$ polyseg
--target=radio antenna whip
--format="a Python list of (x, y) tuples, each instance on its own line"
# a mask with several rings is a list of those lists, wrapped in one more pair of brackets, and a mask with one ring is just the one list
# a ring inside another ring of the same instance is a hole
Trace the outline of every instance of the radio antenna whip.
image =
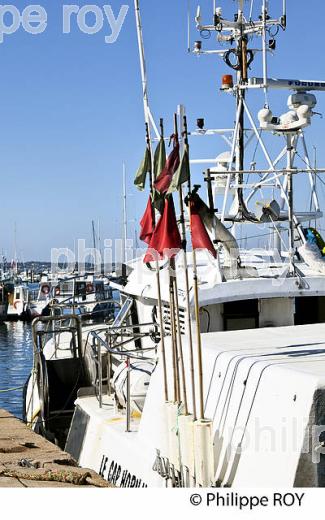
[(156, 135), (156, 138), (159, 139), (160, 135), (150, 110), (148, 91), (148, 85), (145, 56), (144, 47), (143, 35), (140, 11), (139, 0), (134, 0), (135, 14), (136, 21), (138, 42), (141, 74), (143, 95), (145, 121), (149, 126), (149, 135), (150, 133), (150, 124), (151, 124)]

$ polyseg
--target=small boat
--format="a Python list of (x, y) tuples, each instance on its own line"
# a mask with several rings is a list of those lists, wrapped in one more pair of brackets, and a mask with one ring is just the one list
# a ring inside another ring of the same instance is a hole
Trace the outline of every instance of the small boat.
[(45, 310), (53, 299), (53, 289), (52, 282), (48, 276), (42, 276), (37, 290), (34, 293), (31, 300), (30, 307), (31, 314), (33, 318), (42, 315), (45, 311)]
[(0, 316), (3, 321), (8, 320), (25, 320), (27, 321), (31, 319), (31, 314), (29, 300), (29, 288), (23, 284), (17, 285), (13, 282), (7, 282), (1, 283), (0, 290), (0, 306), (1, 312)]
[(114, 307), (111, 303), (113, 296), (112, 290), (108, 279), (102, 277), (98, 278), (92, 274), (88, 274), (80, 276), (80, 275), (63, 279), (54, 284), (51, 289), (51, 295), (53, 299), (53, 304), (61, 308), (65, 312), (75, 309), (87, 319), (91, 316), (94, 318), (109, 314), (114, 311)]

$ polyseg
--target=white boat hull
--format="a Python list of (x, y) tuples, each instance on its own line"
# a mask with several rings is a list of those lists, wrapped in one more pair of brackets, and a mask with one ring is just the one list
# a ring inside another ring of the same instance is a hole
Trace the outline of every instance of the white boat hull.
[[(312, 325), (203, 334), (203, 347), (205, 402), (205, 415), (212, 420), (214, 485), (225, 487), (324, 486), (325, 465), (319, 432), (325, 430), (325, 369), (325, 324)], [(159, 365), (152, 375), (142, 416), (131, 421), (131, 432), (126, 432), (125, 414), (104, 403), (103, 408), (99, 408), (97, 398), (89, 396), (78, 399), (66, 447), (84, 467), (90, 467), (99, 472), (108, 480), (121, 487), (136, 486), (164, 487), (193, 485), (193, 475), (186, 475), (186, 468), (177, 467), (167, 440), (169, 436), (161, 370)], [(177, 431), (178, 425), (174, 423), (172, 430)]]

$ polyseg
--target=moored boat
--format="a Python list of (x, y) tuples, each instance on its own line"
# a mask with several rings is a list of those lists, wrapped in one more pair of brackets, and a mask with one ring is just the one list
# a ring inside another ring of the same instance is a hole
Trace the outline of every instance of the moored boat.
[[(195, 42), (194, 52), (197, 56), (220, 55), (233, 73), (222, 76), (221, 95), (231, 95), (234, 101), (235, 125), (227, 129), (206, 128), (204, 119), (200, 117), (194, 130), (188, 131), (185, 108), (181, 106), (173, 120), (172, 151), (166, 161), (163, 121), (158, 131), (150, 110), (139, 5), (135, 0), (135, 8), (142, 73), (146, 128), (145, 158), (136, 176), (136, 185), (143, 190), (150, 175), (150, 192), (146, 211), (141, 223), (141, 237), (150, 246), (145, 256), (129, 262), (126, 285), (120, 285), (121, 308), (113, 323), (90, 327), (84, 336), (80, 335), (75, 358), (90, 377), (75, 395), (75, 407), (66, 442), (66, 448), (82, 466), (93, 468), (108, 480), (120, 487), (297, 486), (324, 486), (325, 376), (325, 272), (324, 245), (318, 230), (310, 224), (323, 217), (315, 180), (325, 169), (311, 167), (305, 135), (306, 129), (311, 126), (317, 99), (313, 92), (325, 90), (324, 81), (270, 79), (268, 75), (268, 54), (275, 49), (275, 34), (287, 24), (285, 7), (280, 17), (274, 17), (266, 0), (261, 2), (261, 12), (252, 1), (249, 9), (239, 0), (233, 18), (223, 16), (221, 8), (214, 6), (212, 22), (204, 25), (202, 11), (198, 9), (195, 20), (200, 35), (215, 34), (221, 48), (205, 50), (202, 40)], [(228, 145), (226, 153), (218, 146), (216, 158), (190, 158), (190, 142), (216, 136)], [(29, 394), (29, 400), (38, 411), (46, 435), (47, 419), (41, 419), (47, 381), (35, 367), (36, 391)], [(269, 92), (281, 92), (290, 91), (288, 102), (289, 110), (277, 117), (271, 112)], [(191, 170), (203, 166), (207, 192), (201, 199), (198, 185), (192, 186)], [(261, 55), (263, 78), (249, 77), (249, 72)], [(265, 247), (243, 248), (250, 236), (262, 240), (266, 233)], [(259, 98), (261, 109), (255, 117), (248, 104), (252, 94)], [(297, 190), (304, 189), (306, 205), (298, 210)], [(261, 37), (262, 50), (253, 46), (253, 36)], [(29, 423), (34, 426), (37, 422), (29, 408)], [(175, 193), (178, 198), (179, 219), (174, 206)], [(251, 156), (249, 145), (254, 139), (254, 150)], [(70, 352), (75, 343), (67, 343)]]
[(27, 286), (17, 284), (14, 282), (9, 281), (1, 283), (0, 291), (0, 306), (1, 310), (0, 319), (4, 321), (8, 320), (31, 320), (31, 315), (29, 301), (29, 291)]

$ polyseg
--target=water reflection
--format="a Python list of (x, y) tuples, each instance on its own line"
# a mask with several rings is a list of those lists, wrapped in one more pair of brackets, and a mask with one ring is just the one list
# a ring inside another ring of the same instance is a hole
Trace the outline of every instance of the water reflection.
[[(6, 323), (0, 323), (0, 390), (4, 390), (10, 388), (23, 386), (29, 374), (32, 364), (32, 332), (31, 325), (23, 322), (8, 322)], [(20, 418), (22, 415), (22, 390), (17, 390), (13, 392), (4, 393), (0, 392), (0, 408), (4, 408)]]

